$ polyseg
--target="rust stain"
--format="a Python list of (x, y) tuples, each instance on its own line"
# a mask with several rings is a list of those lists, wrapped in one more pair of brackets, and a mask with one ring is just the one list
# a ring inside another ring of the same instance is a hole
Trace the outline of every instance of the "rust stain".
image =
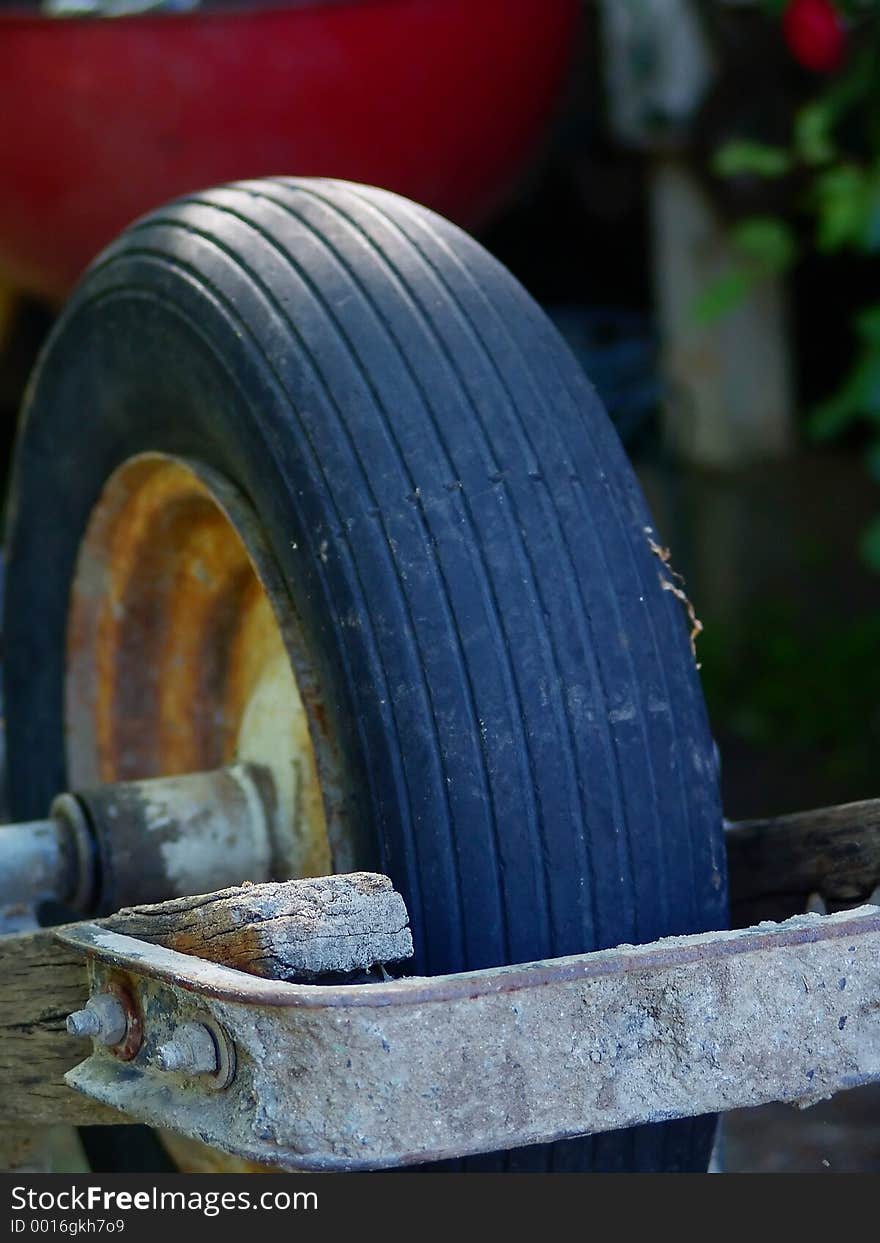
[(115, 996), (122, 1006), (126, 1019), (126, 1034), (120, 1043), (109, 1048), (109, 1052), (121, 1061), (130, 1061), (138, 1054), (143, 1041), (143, 1016), (137, 1000), (137, 986), (129, 981), (129, 977), (116, 973), (111, 973), (103, 986), (103, 990)]
[(295, 803), (281, 832), (295, 833), (296, 875), (332, 871), (327, 822), (338, 809), (337, 753), (328, 739), (327, 720), (314, 676), (301, 677), (310, 664), (300, 642), (294, 659), (291, 636), (299, 633), (286, 590), (261, 543), (257, 563), (249, 553), (261, 539), (254, 519), (241, 501), (224, 482), (192, 464), (157, 454), (145, 454), (128, 461), (111, 477), (94, 510), (79, 554), (69, 616), (66, 703), (68, 766), (71, 782), (81, 787), (216, 769), (237, 759), (248, 710), (259, 687), (277, 669), (287, 673), (290, 688), (281, 692), (277, 715), (285, 717), (291, 753), (287, 767), (295, 766)]

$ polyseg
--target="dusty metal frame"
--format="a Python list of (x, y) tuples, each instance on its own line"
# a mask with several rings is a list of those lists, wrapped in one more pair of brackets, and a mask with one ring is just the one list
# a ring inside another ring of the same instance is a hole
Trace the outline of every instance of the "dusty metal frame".
[[(880, 1077), (880, 908), (851, 906), (880, 899), (880, 800), (727, 826), (726, 838), (734, 919), (747, 927), (454, 976), (389, 980), (380, 966), (359, 977), (371, 983), (334, 983), (341, 959), (327, 948), (362, 937), (362, 967), (405, 957), (406, 908), (385, 877), (335, 877), (238, 888), (121, 911), (109, 919), (0, 937), (0, 1119), (9, 1124), (148, 1122), (245, 1158), (287, 1169), (368, 1169), (426, 1161), (780, 1100), (804, 1105)], [(125, 1038), (100, 1030), (92, 1049), (76, 1037), (89, 997), (95, 1007), (123, 999)], [(353, 886), (367, 903), (359, 918), (345, 895)], [(807, 906), (833, 910), (771, 923)]]
[[(132, 1118), (197, 1138), (226, 1152), (286, 1169), (354, 1170), (411, 1164), (779, 1100), (806, 1104), (880, 1077), (880, 909), (871, 906), (827, 916), (802, 916), (777, 924), (676, 938), (555, 960), (456, 975), (347, 986), (303, 985), (264, 979), (86, 924), (70, 926), (57, 934), (65, 946), (87, 957), (93, 992), (122, 977), (137, 995), (143, 1014), (144, 1042), (135, 1060), (122, 1063), (101, 1046), (65, 1076), (69, 1085)], [(156, 1050), (181, 1023), (213, 1024), (235, 1048), (237, 1075), (223, 1091), (207, 1077), (167, 1074), (156, 1061)]]

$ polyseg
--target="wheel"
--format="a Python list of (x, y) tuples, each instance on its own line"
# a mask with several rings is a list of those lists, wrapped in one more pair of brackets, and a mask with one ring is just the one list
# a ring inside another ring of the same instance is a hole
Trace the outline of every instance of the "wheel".
[[(29, 390), (11, 490), (6, 613), (10, 796), (15, 818), (37, 817), (69, 782), (150, 776), (220, 763), (241, 753), (271, 763), (287, 784), (288, 832), (277, 865), (288, 874), (360, 866), (388, 872), (410, 906), (418, 972), (454, 972), (723, 927), (727, 916), (722, 829), (713, 749), (683, 611), (669, 584), (637, 483), (594, 392), (538, 306), (476, 242), (431, 212), (377, 189), (324, 180), (277, 179), (236, 184), (181, 199), (137, 222), (93, 263), (57, 324)], [(469, 1161), (468, 1169), (705, 1169), (713, 1125), (699, 1119)]]

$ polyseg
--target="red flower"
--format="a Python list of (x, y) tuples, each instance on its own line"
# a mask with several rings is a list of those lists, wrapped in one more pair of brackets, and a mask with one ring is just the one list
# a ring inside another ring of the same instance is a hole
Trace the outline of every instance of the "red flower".
[(844, 61), (846, 48), (846, 34), (842, 18), (830, 0), (790, 0), (783, 17), (783, 28), (787, 44), (795, 59), (807, 69), (820, 73), (832, 73), (839, 69)]

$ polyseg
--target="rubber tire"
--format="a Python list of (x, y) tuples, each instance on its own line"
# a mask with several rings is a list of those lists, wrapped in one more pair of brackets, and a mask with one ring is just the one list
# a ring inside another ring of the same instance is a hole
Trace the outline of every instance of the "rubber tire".
[[(472, 239), (433, 213), (384, 191), (334, 181), (275, 179), (237, 184), (184, 198), (138, 221), (98, 258), (79, 284), (43, 352), (27, 400), (11, 486), (6, 614), (10, 797), (15, 818), (39, 817), (65, 783), (62, 706), (67, 597), (78, 544), (101, 487), (119, 462), (146, 449), (199, 458), (232, 479), (256, 507), (300, 615), (344, 756), (348, 818), (365, 864), (386, 871), (405, 895), (414, 927), (418, 972), (450, 972), (552, 956), (726, 926), (722, 825), (713, 748), (681, 604), (662, 584), (667, 572), (649, 545), (650, 520), (631, 468), (594, 391), (549, 321), (514, 279)], [(555, 1169), (705, 1169), (713, 1125), (697, 1119), (470, 1161), (467, 1168)]]

